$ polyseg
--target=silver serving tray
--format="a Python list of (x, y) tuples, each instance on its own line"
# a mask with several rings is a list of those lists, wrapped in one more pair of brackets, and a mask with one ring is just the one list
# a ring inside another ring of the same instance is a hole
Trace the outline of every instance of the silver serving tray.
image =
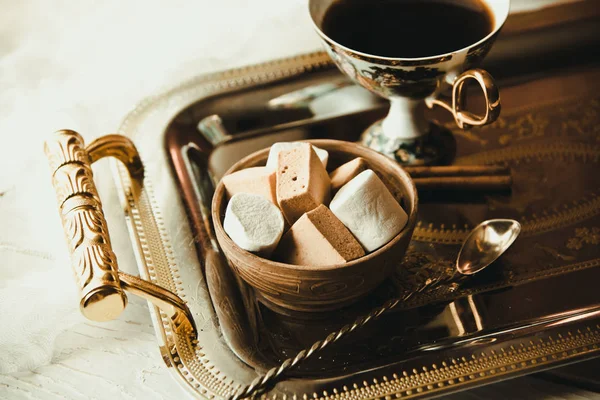
[[(325, 136), (355, 138), (361, 127), (385, 113), (385, 104), (359, 88), (349, 87), (321, 97), (307, 111), (304, 107), (267, 111), (268, 100), (305, 87), (342, 79), (324, 53), (314, 53), (226, 72), (199, 77), (143, 102), (125, 119), (119, 131), (134, 140), (145, 167), (142, 195), (135, 195), (126, 168), (114, 163), (117, 186), (136, 248), (140, 275), (185, 299), (199, 332), (197, 340), (174, 331), (167, 316), (151, 305), (151, 311), (163, 359), (178, 381), (193, 395), (204, 398), (229, 398), (287, 357), (293, 357), (301, 345), (309, 344), (387, 298), (384, 292), (335, 318), (327, 317), (315, 322), (312, 316), (275, 313), (262, 307), (244, 284), (233, 276), (220, 256), (208, 216), (211, 188), (227, 167), (242, 156), (276, 141)], [(577, 256), (578, 262), (567, 262), (541, 274), (530, 274), (502, 286), (480, 286), (457, 294), (450, 288), (443, 293), (426, 294), (403, 311), (392, 313), (328, 353), (282, 378), (262, 396), (276, 398), (354, 399), (433, 396), (469, 388), (596, 356), (600, 353), (600, 298), (596, 287), (600, 254), (592, 245)], [(523, 71), (516, 68), (509, 49), (517, 43), (541, 50), (541, 56), (557, 51), (553, 46), (539, 47), (540, 31), (516, 37), (509, 28), (506, 39), (499, 39), (497, 52), (490, 55), (489, 69), (502, 78), (502, 88), (531, 78), (530, 72), (540, 68), (524, 63)], [(599, 36), (589, 32), (599, 24), (586, 22), (564, 23), (556, 34), (569, 35), (584, 48), (551, 40), (556, 46), (587, 54), (579, 60), (593, 59), (583, 46)], [(447, 230), (422, 226), (417, 231), (415, 248), (445, 240), (448, 247), (460, 242), (468, 227), (458, 226)], [(575, 228), (578, 223), (597, 223), (597, 205), (594, 197), (585, 210), (570, 213), (580, 219), (552, 219), (551, 229)], [(233, 138), (203, 136), (197, 125), (203, 118), (215, 114), (220, 115)], [(597, 145), (570, 143), (563, 154), (588, 160), (598, 160)], [(445, 258), (414, 258), (415, 269), (424, 263), (437, 271), (448, 269)], [(478, 144), (484, 137), (469, 132), (458, 137), (466, 143)], [(555, 59), (555, 66), (568, 65), (573, 55), (569, 52)], [(381, 340), (382, 349), (375, 349), (365, 345), (371, 336)], [(541, 232), (534, 225), (548, 220), (535, 215), (531, 235)], [(550, 294), (561, 294), (565, 301), (549, 301)], [(542, 155), (532, 152), (516, 157), (521, 160)], [(299, 332), (306, 336), (288, 340), (290, 332)], [(464, 162), (477, 162), (477, 155), (465, 156)], [(555, 154), (562, 141), (549, 149), (547, 154)], [(561, 100), (546, 106), (567, 104)], [(556, 250), (558, 257), (571, 257)]]

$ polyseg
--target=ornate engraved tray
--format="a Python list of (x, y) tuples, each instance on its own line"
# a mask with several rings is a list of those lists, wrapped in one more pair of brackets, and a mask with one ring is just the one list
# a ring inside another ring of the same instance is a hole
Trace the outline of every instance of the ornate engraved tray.
[[(124, 121), (119, 131), (135, 143), (143, 164), (143, 177), (119, 163), (113, 163), (119, 193), (135, 247), (141, 277), (147, 282), (117, 272), (115, 259), (97, 267), (106, 273), (99, 282), (94, 274), (79, 275), (81, 290), (93, 286), (122, 295), (121, 289), (147, 297), (154, 304), (150, 307), (163, 359), (178, 381), (193, 395), (204, 398), (233, 398), (253, 393), (275, 399), (330, 399), (411, 398), (444, 394), (554, 367), (600, 355), (600, 209), (600, 63), (592, 49), (598, 47), (598, 15), (569, 6), (568, 10), (585, 16), (576, 20), (563, 10), (546, 15), (556, 26), (548, 34), (549, 25), (531, 26), (529, 14), (512, 17), (486, 66), (499, 79), (503, 103), (502, 117), (492, 127), (454, 132), (457, 144), (454, 164), (503, 164), (511, 167), (514, 181), (511, 193), (421, 193), (419, 222), (406, 258), (398, 261), (397, 275), (361, 302), (335, 313), (307, 314), (269, 308), (232, 272), (218, 249), (209, 217), (212, 189), (224, 171), (241, 157), (278, 141), (323, 137), (355, 141), (362, 130), (386, 112), (386, 104), (359, 87), (340, 84), (344, 79), (324, 53), (316, 53), (196, 78), (140, 104)], [(471, 227), (484, 219), (510, 216), (523, 224), (523, 233), (508, 252), (488, 270), (462, 285), (446, 285), (416, 294), (394, 310), (367, 321), (356, 318), (415, 288), (420, 280), (450, 276), (459, 245)], [(81, 152), (73, 151), (52, 166), (58, 170), (71, 164), (84, 169), (85, 189), (58, 194), (67, 230), (70, 216), (78, 206), (101, 211), (98, 197), (88, 184), (88, 163), (109, 154), (139, 169), (139, 160), (127, 152), (110, 151), (120, 146), (98, 142)], [(94, 310), (92, 300), (104, 301), (106, 291), (82, 298), (82, 308), (100, 319), (114, 316)], [(101, 254), (112, 254), (107, 233), (99, 246), (97, 236), (85, 245)], [(85, 200), (67, 210), (64, 205), (82, 193)], [(349, 324), (340, 341), (335, 335), (344, 324)], [(443, 116), (431, 112), (430, 118), (444, 124)], [(328, 346), (312, 346), (322, 338)], [(84, 147), (77, 139), (67, 144)], [(79, 242), (72, 249), (76, 256)]]

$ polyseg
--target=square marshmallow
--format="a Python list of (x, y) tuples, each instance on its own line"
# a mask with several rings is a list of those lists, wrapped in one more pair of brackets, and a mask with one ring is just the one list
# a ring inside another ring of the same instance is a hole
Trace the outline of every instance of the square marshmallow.
[(350, 231), (367, 251), (371, 252), (386, 244), (402, 230), (408, 221), (408, 216), (381, 180), (371, 169), (362, 172), (341, 188), (330, 203), (330, 209)]

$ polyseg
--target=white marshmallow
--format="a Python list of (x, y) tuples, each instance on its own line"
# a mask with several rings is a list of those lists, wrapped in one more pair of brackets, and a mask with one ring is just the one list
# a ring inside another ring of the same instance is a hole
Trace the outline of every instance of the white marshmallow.
[[(279, 142), (273, 144), (270, 149), (266, 167), (276, 169), (278, 164), (278, 156), (279, 152), (286, 150), (290, 150), (299, 146), (301, 146), (302, 142)], [(312, 146), (313, 149), (321, 161), (321, 162), (326, 169), (327, 166), (329, 156), (327, 151), (319, 148), (315, 146)]]
[(278, 207), (262, 196), (254, 194), (242, 193), (238, 193), (232, 196), (227, 206), (223, 225), (225, 231), (236, 244), (243, 249), (257, 254), (263, 257), (269, 257), (278, 244), (284, 230), (284, 219), (282, 214)]
[(384, 245), (397, 235), (407, 223), (408, 216), (381, 180), (371, 169), (362, 172), (341, 188), (330, 203), (330, 209), (336, 216), (351, 232), (365, 249), (369, 252), (373, 251)]

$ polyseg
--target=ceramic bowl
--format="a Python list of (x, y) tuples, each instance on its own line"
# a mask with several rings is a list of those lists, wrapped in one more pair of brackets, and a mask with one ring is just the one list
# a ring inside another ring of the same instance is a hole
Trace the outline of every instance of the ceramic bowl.
[[(255, 290), (258, 298), (267, 305), (299, 311), (331, 311), (347, 305), (364, 296), (390, 276), (402, 260), (411, 239), (416, 222), (418, 198), (414, 183), (408, 174), (394, 161), (374, 151), (355, 143), (335, 140), (309, 140), (308, 142), (329, 152), (328, 172), (357, 157), (365, 158), (374, 172), (378, 174), (409, 216), (407, 224), (401, 232), (385, 245), (369, 254), (344, 264), (317, 267), (285, 264), (260, 257), (242, 249), (235, 244), (224, 231), (223, 221), (227, 203), (227, 195), (221, 181), (216, 188), (212, 204), (212, 217), (217, 239), (223, 251), (236, 273)], [(268, 157), (269, 147), (250, 155), (239, 161), (227, 171), (226, 175), (249, 167), (264, 166)]]

